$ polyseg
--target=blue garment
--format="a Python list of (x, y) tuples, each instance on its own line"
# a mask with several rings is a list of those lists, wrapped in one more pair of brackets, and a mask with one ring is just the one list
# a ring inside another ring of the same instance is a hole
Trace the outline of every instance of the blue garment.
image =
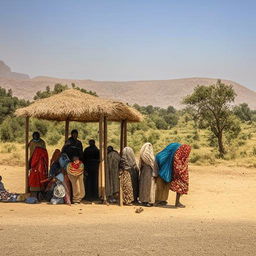
[(61, 167), (59, 162), (55, 162), (55, 164), (54, 162), (50, 168), (50, 171), (49, 172), (51, 177), (55, 176), (60, 171)]
[(176, 143), (171, 143), (163, 150), (156, 155), (156, 161), (158, 165), (159, 169), (158, 174), (164, 181), (169, 182), (172, 180), (173, 161), (174, 155), (175, 153), (181, 145), (182, 144)]
[(59, 159), (59, 163), (61, 168), (66, 169), (67, 166), (70, 161), (70, 160), (67, 154), (66, 153), (62, 153)]

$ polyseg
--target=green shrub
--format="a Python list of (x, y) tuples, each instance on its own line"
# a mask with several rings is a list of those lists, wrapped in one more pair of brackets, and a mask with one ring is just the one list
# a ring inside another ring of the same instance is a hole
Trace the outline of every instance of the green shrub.
[(199, 145), (195, 143), (195, 144), (192, 145), (192, 148), (195, 149), (200, 149), (200, 146)]
[(47, 139), (47, 143), (50, 145), (56, 145), (59, 141), (61, 137), (61, 135), (60, 135), (55, 131), (51, 132), (53, 133), (48, 134)]
[(256, 147), (254, 146), (252, 150), (252, 155), (255, 156), (256, 156)]
[(194, 153), (194, 154), (191, 155), (190, 160), (191, 163), (195, 163), (199, 161), (201, 158), (199, 154)]

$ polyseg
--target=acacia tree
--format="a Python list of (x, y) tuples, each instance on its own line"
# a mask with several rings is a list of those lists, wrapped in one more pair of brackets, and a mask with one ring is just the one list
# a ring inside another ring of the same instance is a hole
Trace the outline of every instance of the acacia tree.
[(183, 101), (184, 104), (191, 107), (195, 110), (198, 115), (199, 120), (203, 120), (206, 126), (210, 129), (213, 134), (217, 139), (218, 143), (218, 149), (221, 157), (224, 157), (225, 151), (223, 140), (223, 136), (225, 132), (229, 133), (233, 133), (233, 137), (236, 137), (240, 131), (240, 127), (231, 110), (230, 103), (234, 102), (236, 95), (231, 85), (226, 85), (219, 80), (218, 79), (217, 83), (209, 86), (197, 86), (192, 94), (187, 96)]

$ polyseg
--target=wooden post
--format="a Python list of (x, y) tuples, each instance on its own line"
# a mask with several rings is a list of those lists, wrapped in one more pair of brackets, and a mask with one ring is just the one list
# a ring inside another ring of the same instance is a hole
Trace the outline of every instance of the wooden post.
[(100, 157), (99, 173), (98, 180), (98, 194), (101, 199), (103, 197), (102, 188), (102, 180), (103, 164), (103, 117), (101, 117), (99, 121), (99, 141)]
[(103, 201), (105, 204), (107, 200), (106, 195), (106, 186), (105, 188), (106, 181), (105, 181), (107, 165), (107, 140), (108, 142), (107, 137), (107, 118), (108, 117), (104, 116), (104, 148), (103, 152), (104, 156), (104, 163), (103, 168), (104, 166), (102, 173), (102, 183), (103, 197)]
[(68, 139), (69, 135), (69, 120), (66, 120), (65, 123), (65, 143)]
[[(120, 124), (120, 156), (122, 156), (122, 152), (124, 147), (124, 120), (122, 120)], [(123, 206), (123, 199), (122, 182), (122, 177), (120, 174), (119, 179), (119, 205), (122, 206)]]
[(29, 191), (28, 181), (29, 167), (29, 151), (28, 153), (29, 147), (28, 149), (29, 145), (28, 146), (29, 142), (29, 117), (26, 117), (25, 124), (25, 193), (28, 193)]
[(127, 147), (127, 120), (125, 120), (124, 123), (124, 147)]
[(124, 146), (124, 130), (123, 132), (124, 128), (123, 130), (124, 126), (124, 121), (122, 120), (120, 124), (120, 155), (122, 155), (122, 153)]

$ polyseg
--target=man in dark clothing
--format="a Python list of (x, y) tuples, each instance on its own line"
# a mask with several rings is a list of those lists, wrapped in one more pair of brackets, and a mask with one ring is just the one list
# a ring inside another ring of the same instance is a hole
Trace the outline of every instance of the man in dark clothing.
[(86, 182), (85, 181), (86, 187), (85, 186), (86, 191), (86, 199), (89, 200), (93, 200), (98, 199), (98, 180), (99, 166), (100, 154), (99, 150), (96, 146), (94, 140), (90, 140), (89, 143), (90, 146), (85, 149), (84, 152), (83, 156), (85, 169), (87, 173)]
[(78, 151), (79, 157), (79, 159), (82, 160), (83, 158), (83, 148), (82, 144), (80, 140), (78, 140), (78, 131), (76, 130), (72, 130), (71, 132), (71, 136), (66, 142), (62, 149), (62, 153), (66, 153), (71, 161), (71, 158), (72, 160), (74, 156)]

